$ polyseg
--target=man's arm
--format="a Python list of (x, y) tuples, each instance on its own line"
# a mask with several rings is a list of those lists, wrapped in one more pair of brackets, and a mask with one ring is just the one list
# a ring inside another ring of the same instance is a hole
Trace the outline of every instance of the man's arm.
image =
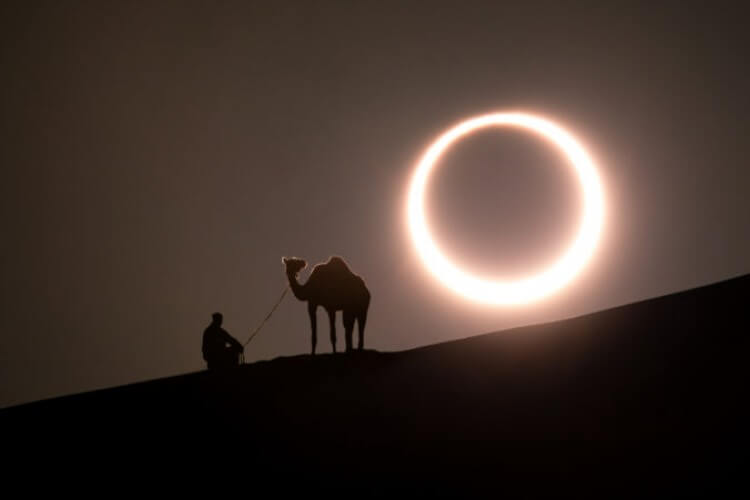
[(229, 344), (233, 347), (239, 351), (244, 351), (244, 348), (240, 342), (238, 341), (224, 330), (222, 328), (222, 332), (224, 337), (225, 342)]

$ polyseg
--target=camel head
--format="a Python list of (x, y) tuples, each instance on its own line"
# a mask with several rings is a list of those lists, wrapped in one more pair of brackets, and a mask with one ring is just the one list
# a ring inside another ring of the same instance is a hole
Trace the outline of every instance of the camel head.
[(305, 268), (307, 264), (305, 260), (300, 258), (292, 257), (283, 257), (282, 260), (283, 264), (286, 266), (286, 270), (287, 274), (291, 276), (296, 277), (300, 271)]

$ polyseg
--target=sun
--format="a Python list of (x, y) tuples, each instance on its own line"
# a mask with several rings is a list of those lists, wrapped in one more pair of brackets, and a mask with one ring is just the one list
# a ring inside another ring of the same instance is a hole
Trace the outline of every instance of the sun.
[[(450, 128), (436, 139), (425, 151), (418, 162), (410, 182), (407, 205), (407, 218), (412, 240), (417, 252), (429, 271), (442, 283), (466, 298), (489, 305), (515, 305), (529, 303), (545, 297), (561, 289), (573, 279), (583, 268), (595, 251), (603, 229), (605, 207), (603, 189), (596, 165), (587, 151), (573, 135), (549, 119), (525, 112), (514, 111), (490, 113), (467, 119)], [(458, 268), (444, 256), (430, 234), (426, 223), (424, 200), (431, 171), (446, 150), (464, 137), (476, 131), (488, 127), (513, 127), (540, 136), (562, 152), (575, 172), (582, 189), (583, 213), (578, 230), (571, 245), (551, 266), (533, 275), (513, 281), (487, 280)]]

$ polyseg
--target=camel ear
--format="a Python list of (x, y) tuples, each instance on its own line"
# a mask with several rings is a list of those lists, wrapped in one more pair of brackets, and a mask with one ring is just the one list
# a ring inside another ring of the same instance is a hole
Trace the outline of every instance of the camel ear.
[(287, 263), (288, 259), (287, 257), (282, 257), (282, 263), (285, 264)]

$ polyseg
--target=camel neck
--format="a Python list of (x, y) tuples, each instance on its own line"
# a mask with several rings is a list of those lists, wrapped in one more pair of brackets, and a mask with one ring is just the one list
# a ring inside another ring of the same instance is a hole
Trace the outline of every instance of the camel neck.
[(297, 299), (302, 300), (306, 300), (306, 295), (304, 286), (299, 283), (297, 276), (291, 273), (287, 273), (288, 280), (293, 293)]

